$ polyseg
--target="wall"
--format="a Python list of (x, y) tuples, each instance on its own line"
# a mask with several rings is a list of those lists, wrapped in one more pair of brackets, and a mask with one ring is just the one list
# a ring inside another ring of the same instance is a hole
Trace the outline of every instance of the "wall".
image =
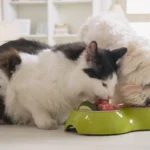
[(2, 19), (2, 0), (0, 0), (0, 22)]

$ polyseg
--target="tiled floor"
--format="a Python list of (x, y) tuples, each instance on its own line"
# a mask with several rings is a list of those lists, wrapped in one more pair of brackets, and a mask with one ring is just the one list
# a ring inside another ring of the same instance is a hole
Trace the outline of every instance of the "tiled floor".
[(57, 130), (50, 131), (40, 130), (36, 128), (32, 127), (27, 127), (19, 126), (21, 127), (13, 126), (2, 126), (1, 124), (0, 129), (0, 150), (53, 150), (104, 150), (150, 150), (150, 131), (142, 132), (137, 132), (114, 136), (85, 136), (79, 135), (75, 133), (67, 133), (63, 131), (63, 127), (61, 127)]

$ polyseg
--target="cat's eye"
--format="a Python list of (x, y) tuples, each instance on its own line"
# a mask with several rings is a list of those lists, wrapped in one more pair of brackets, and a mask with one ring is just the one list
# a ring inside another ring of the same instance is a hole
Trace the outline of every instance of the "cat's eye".
[(107, 87), (107, 84), (103, 83), (101, 84), (105, 87)]

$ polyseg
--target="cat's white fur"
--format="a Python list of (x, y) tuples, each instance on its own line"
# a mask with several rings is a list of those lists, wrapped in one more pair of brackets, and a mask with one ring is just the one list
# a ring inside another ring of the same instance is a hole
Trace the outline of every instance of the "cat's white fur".
[(82, 25), (79, 33), (80, 37), (80, 39), (88, 43), (91, 40), (95, 40), (101, 48), (108, 49), (106, 48), (111, 49), (118, 48), (123, 46), (128, 48), (128, 49), (127, 53), (123, 59), (121, 59), (120, 66), (120, 68), (118, 72), (119, 83), (117, 87), (115, 96), (114, 103), (118, 103), (122, 102), (122, 101), (126, 103), (141, 104), (148, 98), (150, 98), (150, 86), (147, 87), (143, 86), (150, 83), (150, 41), (146, 39), (143, 37), (138, 37), (134, 30), (130, 27), (129, 23), (125, 17), (115, 13), (109, 12), (104, 12), (98, 16), (90, 18)]
[[(65, 58), (65, 56), (60, 52), (55, 53), (48, 49), (43, 51), (42, 51), (37, 55), (33, 55), (22, 53), (20, 53), (21, 58), (22, 62), (17, 71), (13, 75), (10, 81), (7, 85), (6, 95), (5, 102), (6, 110), (6, 114), (12, 117), (13, 120), (17, 123), (25, 123), (31, 122), (36, 124), (38, 128), (45, 129), (55, 129), (59, 124), (63, 124), (68, 116), (72, 109), (77, 107), (82, 101), (87, 100), (91, 101), (98, 97), (105, 98), (112, 97), (114, 90), (114, 88), (117, 82), (117, 77), (114, 73), (112, 78), (105, 81), (100, 80), (88, 77), (88, 75), (83, 72), (82, 69), (89, 67), (83, 54), (77, 61), (71, 61)], [(105, 82), (109, 88), (102, 86), (102, 82)]]

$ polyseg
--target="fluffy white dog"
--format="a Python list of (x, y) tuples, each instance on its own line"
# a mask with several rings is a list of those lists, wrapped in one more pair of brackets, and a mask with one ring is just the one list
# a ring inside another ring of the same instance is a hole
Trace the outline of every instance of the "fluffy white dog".
[(128, 51), (124, 58), (119, 62), (120, 66), (120, 68), (118, 72), (119, 80), (118, 86), (116, 88), (116, 93), (114, 97), (113, 103), (118, 103), (122, 102), (136, 104), (145, 104), (150, 97), (150, 41), (146, 39), (143, 37), (139, 37), (130, 26), (130, 25), (127, 19), (123, 16), (110, 12), (107, 12), (103, 13), (98, 16), (89, 18), (85, 23), (81, 26), (79, 34), (80, 40), (82, 40), (87, 43), (88, 43), (93, 40), (97, 41), (99, 47), (107, 49), (112, 49), (122, 47), (127, 47)]

